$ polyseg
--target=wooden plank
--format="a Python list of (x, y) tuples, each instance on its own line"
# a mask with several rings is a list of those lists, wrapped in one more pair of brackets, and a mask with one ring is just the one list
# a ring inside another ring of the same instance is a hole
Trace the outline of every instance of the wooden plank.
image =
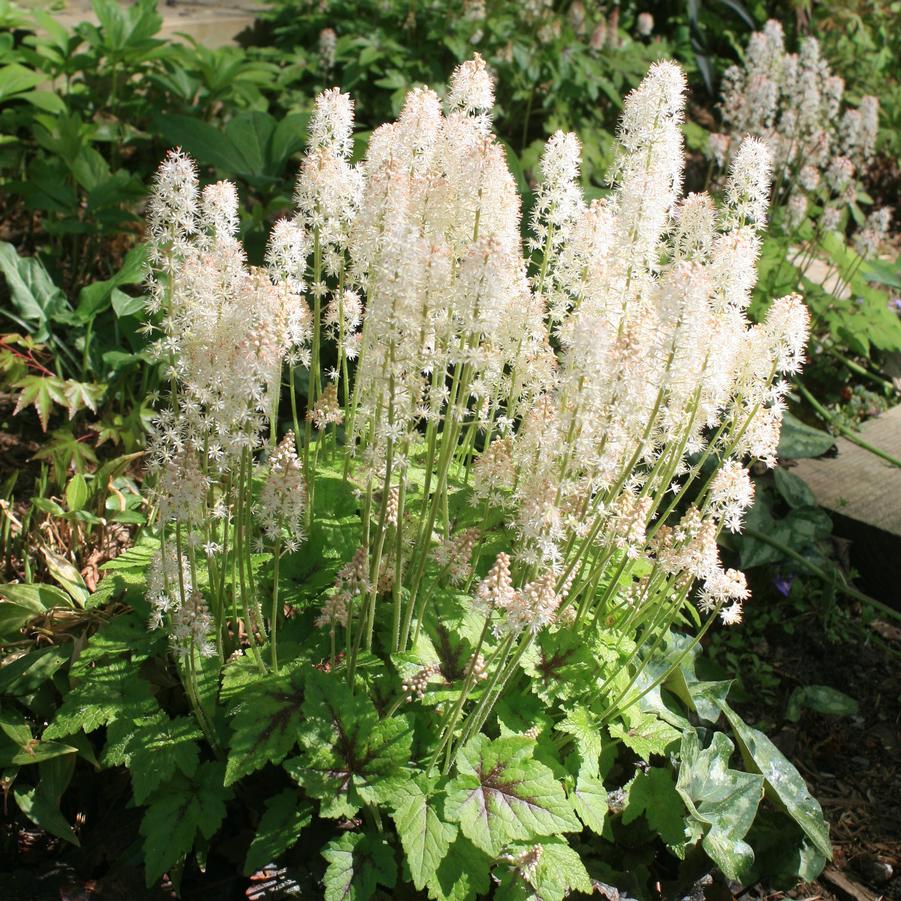
[[(792, 471), (805, 480), (811, 488), (819, 504), (829, 510), (896, 536), (901, 536), (901, 470), (840, 436), (836, 441), (838, 452), (835, 456), (798, 461)], [(901, 404), (882, 415), (866, 422), (860, 432), (863, 440), (901, 459)]]

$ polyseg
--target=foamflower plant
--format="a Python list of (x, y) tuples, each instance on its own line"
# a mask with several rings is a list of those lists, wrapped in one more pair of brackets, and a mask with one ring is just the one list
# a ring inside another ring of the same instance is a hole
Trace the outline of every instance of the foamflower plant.
[[(810, 872), (831, 853), (825, 826), (799, 775), (764, 736), (742, 723), (726, 702), (728, 683), (703, 683), (693, 673), (700, 639), (710, 627), (738, 625), (750, 594), (743, 574), (723, 565), (716, 540), (724, 530), (738, 531), (753, 495), (748, 462), (775, 463), (787, 378), (802, 367), (808, 315), (797, 295), (776, 299), (760, 325), (747, 319), (772, 165), (765, 145), (749, 138), (735, 155), (722, 208), (703, 195), (682, 195), (684, 75), (675, 63), (657, 63), (625, 103), (608, 196), (588, 203), (580, 187), (580, 147), (575, 135), (558, 133), (547, 142), (524, 244), (521, 202), (504, 148), (492, 134), (493, 83), (478, 56), (455, 71), (445, 100), (425, 87), (409, 92), (398, 120), (374, 131), (363, 162), (351, 163), (352, 100), (335, 89), (319, 97), (298, 181), (295, 215), (274, 225), (263, 269), (249, 266), (237, 236), (237, 191), (227, 182), (200, 188), (192, 160), (174, 150), (160, 168), (150, 206), (152, 327), (170, 389), (157, 417), (150, 452), (157, 542), (146, 583), (151, 640), (165, 639), (206, 745), (220, 758), (186, 774), (221, 801), (241, 779), (271, 786), (274, 772), (285, 787), (270, 798), (247, 856), (248, 873), (289, 850), (314, 817), (326, 834), (325, 898), (364, 898), (403, 879), (437, 900), (481, 897), (496, 883), (499, 898), (559, 898), (609, 877), (614, 828), (671, 805), (664, 841), (677, 858), (697, 843), (732, 880), (752, 872), (755, 851), (747, 838), (765, 789), (781, 802)], [(146, 821), (149, 881), (175, 865), (190, 847), (160, 853), (158, 796), (151, 796)], [(712, 729), (724, 715), (750, 763), (750, 773), (730, 768), (733, 740)], [(214, 835), (221, 812), (197, 823), (198, 837)]]

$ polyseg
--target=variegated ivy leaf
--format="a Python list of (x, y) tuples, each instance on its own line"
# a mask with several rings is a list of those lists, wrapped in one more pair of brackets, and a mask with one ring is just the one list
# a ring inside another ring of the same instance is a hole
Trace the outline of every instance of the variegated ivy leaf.
[(464, 834), (479, 848), (495, 858), (509, 842), (570, 831), (579, 831), (581, 826), (561, 786), (550, 769), (532, 758), (533, 741), (525, 736), (511, 736), (490, 741), (485, 735), (479, 735), (462, 748), (457, 758), (458, 775), (447, 785), (445, 813), (449, 821), (459, 822)]
[(743, 758), (747, 766), (762, 774), (767, 792), (797, 823), (820, 853), (828, 859), (832, 859), (832, 847), (829, 838), (828, 825), (823, 817), (821, 805), (810, 793), (803, 778), (796, 768), (762, 732), (747, 725), (726, 702), (721, 702), (720, 707), (728, 719), (740, 746)]
[(763, 791), (763, 779), (759, 775), (730, 769), (728, 764), (735, 747), (724, 733), (715, 733), (710, 746), (701, 751), (696, 731), (683, 734), (680, 755), (680, 768), (676, 788), (690, 811), (690, 824), (694, 831), (706, 830), (702, 842), (704, 849), (729, 879), (741, 879), (753, 863), (754, 855), (749, 845), (743, 841), (754, 821)]

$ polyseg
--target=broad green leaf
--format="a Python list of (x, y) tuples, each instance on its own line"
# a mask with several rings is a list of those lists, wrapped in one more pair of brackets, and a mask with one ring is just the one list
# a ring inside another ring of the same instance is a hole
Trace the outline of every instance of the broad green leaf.
[(223, 786), (224, 766), (218, 762), (206, 762), (201, 765), (193, 779), (179, 774), (153, 796), (141, 823), (140, 832), (144, 839), (144, 849), (147, 886), (151, 886), (166, 872), (190, 852), (198, 835), (210, 840), (218, 830), (226, 815), (226, 802), (231, 796), (231, 790)]
[(435, 873), (428, 882), (429, 896), (440, 901), (473, 901), (488, 894), (490, 883), (490, 870), (493, 860), (478, 848), (463, 835), (458, 833)]
[(442, 822), (428, 796), (415, 782), (409, 789), (409, 796), (392, 814), (399, 837), (403, 846), (414, 884), (418, 890), (422, 890), (427, 882), (433, 878), (457, 833), (457, 826)]
[(818, 457), (830, 450), (835, 445), (835, 439), (828, 433), (807, 425), (789, 413), (784, 413), (782, 427), (778, 450), (779, 459), (787, 460), (814, 457)]
[(79, 571), (70, 561), (46, 548), (42, 548), (42, 552), (51, 575), (71, 597), (78, 607), (84, 607), (90, 595), (84, 580)]
[(825, 685), (812, 685), (794, 688), (787, 703), (786, 718), (794, 723), (800, 720), (802, 708), (806, 707), (818, 713), (835, 716), (855, 715), (858, 711), (858, 704), (855, 699), (840, 691)]
[(816, 500), (812, 491), (804, 480), (782, 467), (777, 467), (774, 471), (774, 478), (776, 487), (782, 497), (791, 508), (795, 509), (810, 506), (816, 506)]
[(603, 833), (605, 817), (608, 811), (608, 793), (598, 775), (589, 771), (585, 772), (587, 768), (584, 764), (579, 773), (571, 798), (574, 809), (586, 827), (590, 829), (598, 835)]
[(25, 320), (35, 326), (32, 335), (35, 341), (44, 342), (49, 337), (48, 324), (55, 316), (68, 307), (68, 303), (64, 294), (53, 282), (42, 262), (36, 257), (19, 257), (13, 245), (0, 241), (0, 267), (9, 287), (12, 303), (19, 315)]
[(730, 723), (737, 739), (747, 766), (763, 776), (768, 795), (792, 817), (819, 851), (829, 859), (833, 857), (828, 826), (823, 816), (820, 804), (811, 794), (797, 769), (762, 732), (749, 726), (724, 702), (720, 706)]
[(396, 799), (398, 790), (406, 785), (405, 769), (409, 763), (412, 745), (412, 730), (406, 717), (398, 715), (386, 720), (381, 720), (370, 700), (361, 692), (351, 693), (344, 679), (314, 670), (307, 677), (306, 696), (303, 707), (304, 721), (300, 734), (302, 753), (284, 764), (292, 777), (304, 786), (309, 795), (321, 800), (320, 815), (328, 817), (352, 816), (364, 802), (381, 803)]
[(485, 735), (479, 735), (462, 748), (457, 757), (457, 776), (447, 785), (445, 815), (451, 822), (459, 822), (463, 832), (475, 845), (495, 858), (509, 842), (567, 831), (579, 831), (581, 826), (560, 784), (548, 767), (532, 759), (533, 742), (525, 736), (511, 736), (490, 741)]
[(287, 789), (267, 800), (264, 811), (248, 851), (244, 864), (244, 874), (249, 875), (264, 866), (277, 860), (282, 854), (296, 843), (302, 831), (312, 821), (312, 806), (307, 802), (302, 800), (295, 789)]
[(622, 815), (622, 823), (627, 824), (644, 815), (650, 827), (670, 846), (677, 846), (685, 840), (684, 822), (685, 808), (676, 791), (676, 784), (669, 770), (661, 767), (652, 767), (646, 772), (639, 771), (628, 786), (627, 803)]
[(680, 732), (674, 727), (653, 715), (644, 713), (633, 714), (627, 710), (628, 726), (618, 723), (613, 723), (608, 727), (611, 737), (620, 740), (644, 760), (649, 760), (652, 756), (664, 754), (669, 747), (680, 738)]
[(394, 852), (383, 837), (366, 833), (345, 833), (327, 844), (321, 854), (329, 864), (323, 880), (325, 901), (367, 901), (374, 893), (379, 884), (391, 889), (396, 882), (397, 874)]
[(203, 736), (192, 717), (170, 718), (162, 712), (153, 719), (136, 724), (124, 719), (116, 719), (109, 725), (103, 760), (106, 765), (124, 765), (128, 767), (132, 781), (135, 803), (142, 804), (162, 784), (169, 781), (178, 771), (189, 778), (196, 772), (199, 760), (199, 741)]
[(17, 785), (12, 790), (19, 809), (31, 820), (52, 834), (74, 845), (79, 846), (78, 839), (69, 823), (60, 811), (60, 801), (71, 780), (75, 765), (75, 753), (41, 762), (38, 767), (40, 779), (37, 786), (33, 788)]
[(301, 720), (301, 704), (303, 700), (303, 683), (302, 672), (299, 668), (287, 675), (271, 676), (248, 685), (238, 697), (240, 701), (233, 710), (233, 733), (229, 743), (229, 753), (224, 784), (229, 785), (270, 763), (280, 764), (295, 745)]
[(17, 63), (13, 63), (0, 68), (0, 103), (4, 102), (14, 95), (28, 91), (45, 81), (45, 76), (41, 73), (27, 68)]
[(734, 746), (725, 734), (716, 732), (708, 749), (700, 750), (697, 732), (686, 732), (683, 736), (680, 754), (680, 766), (677, 788), (699, 830), (706, 829), (702, 842), (704, 849), (729, 879), (739, 880), (746, 876), (754, 857), (753, 852), (744, 839), (753, 824), (763, 792), (763, 778), (757, 774), (730, 769), (728, 765)]
[(518, 843), (511, 846), (504, 855), (503, 859), (508, 862), (509, 868), (502, 878), (496, 894), (499, 899), (521, 899), (527, 901), (561, 901), (575, 891), (590, 894), (594, 893), (592, 881), (578, 853), (561, 837), (538, 839), (533, 843)]
[(67, 507), (70, 512), (78, 511), (84, 508), (90, 494), (88, 486), (84, 476), (79, 473), (75, 473), (70, 479), (66, 487), (65, 494)]
[(156, 702), (151, 695), (148, 683), (137, 674), (132, 664), (124, 660), (114, 660), (91, 669), (89, 677), (67, 694), (53, 721), (44, 731), (43, 738), (52, 739), (63, 737), (79, 731), (91, 732), (120, 718), (132, 721), (154, 715), (158, 708)]

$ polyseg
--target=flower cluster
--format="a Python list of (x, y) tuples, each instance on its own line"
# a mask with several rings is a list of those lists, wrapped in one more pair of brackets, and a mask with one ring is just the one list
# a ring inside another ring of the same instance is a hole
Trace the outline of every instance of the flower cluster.
[(822, 57), (817, 39), (809, 36), (802, 39), (797, 53), (787, 52), (782, 27), (777, 20), (769, 20), (762, 31), (751, 35), (743, 66), (732, 66), (724, 73), (722, 111), (725, 133), (711, 135), (708, 155), (721, 168), (725, 167), (746, 134), (764, 140), (774, 160), (778, 200), (787, 200), (786, 224), (793, 231), (817, 205), (824, 208), (831, 230), (835, 229), (841, 206), (856, 199), (857, 189), (855, 178), (866, 170), (873, 157), (878, 128), (879, 102), (874, 96), (862, 96), (856, 108), (844, 105), (844, 80), (832, 73)]

